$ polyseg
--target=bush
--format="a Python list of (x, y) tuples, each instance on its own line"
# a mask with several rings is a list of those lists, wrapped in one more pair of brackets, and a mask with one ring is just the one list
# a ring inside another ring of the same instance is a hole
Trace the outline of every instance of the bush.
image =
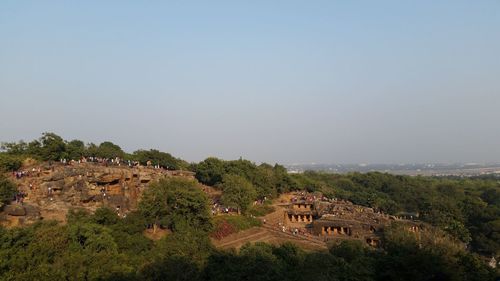
[(235, 227), (225, 220), (222, 221), (216, 225), (215, 230), (211, 233), (211, 237), (212, 237), (219, 240), (232, 234), (237, 232), (237, 229), (236, 231)]
[(260, 217), (273, 212), (275, 211), (275, 208), (273, 206), (267, 205), (254, 205), (256, 206), (252, 206), (248, 211), (249, 214), (254, 215), (252, 216)]
[(2, 153), (0, 155), (0, 172), (5, 171), (15, 171), (22, 167), (22, 160), (20, 157), (16, 156), (9, 155)]
[(213, 219), (215, 227), (215, 230), (211, 232), (211, 236), (217, 239), (221, 239), (231, 234), (253, 227), (262, 225), (261, 221), (255, 218), (245, 216), (235, 215), (229, 215), (225, 216), (218, 216)]
[(17, 189), (16, 185), (9, 180), (9, 179), (2, 175), (0, 175), (0, 207), (4, 205), (2, 204), (9, 203), (13, 198), (17, 191)]

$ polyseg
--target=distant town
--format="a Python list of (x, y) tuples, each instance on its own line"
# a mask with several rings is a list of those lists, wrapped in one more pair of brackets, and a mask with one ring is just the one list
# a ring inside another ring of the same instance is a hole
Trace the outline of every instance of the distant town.
[(486, 176), (491, 177), (496, 177), (500, 178), (500, 164), (497, 163), (493, 164), (464, 163), (452, 164), (321, 164), (311, 163), (309, 164), (297, 164), (285, 165), (289, 173), (302, 173), (305, 171), (314, 171), (332, 173), (342, 173), (359, 172), (363, 173), (372, 172), (379, 172), (403, 175), (418, 176), (418, 175), (427, 176), (445, 176), (468, 177)]

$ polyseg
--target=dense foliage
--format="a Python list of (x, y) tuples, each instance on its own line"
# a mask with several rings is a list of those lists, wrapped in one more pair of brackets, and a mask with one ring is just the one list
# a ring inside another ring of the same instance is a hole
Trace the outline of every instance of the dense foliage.
[(171, 230), (177, 230), (189, 227), (197, 228), (204, 231), (208, 231), (212, 228), (208, 198), (198, 186), (196, 181), (179, 178), (167, 178), (151, 184), (147, 190), (143, 192), (139, 206), (139, 210), (144, 217), (147, 223), (167, 228)]
[(29, 157), (45, 161), (57, 161), (61, 159), (74, 160), (78, 160), (84, 157), (94, 157), (108, 159), (121, 158), (119, 159), (135, 161), (145, 165), (149, 162), (153, 165), (158, 165), (166, 169), (175, 170), (188, 168), (188, 162), (174, 157), (168, 153), (153, 149), (149, 150), (138, 150), (130, 154), (123, 151), (121, 147), (109, 141), (105, 141), (97, 145), (93, 143), (86, 144), (80, 140), (75, 140), (67, 141), (54, 133), (46, 132), (38, 139), (27, 143), (23, 141), (2, 143), (1, 149), (5, 152), (0, 154), (0, 170), (15, 170), (20, 167), (22, 159)]
[(255, 226), (260, 226), (263, 224), (259, 219), (248, 216), (221, 215), (213, 218), (214, 230), (209, 234), (213, 237), (217, 239), (221, 239), (230, 235), (231, 234), (236, 233), (240, 231), (248, 229)]
[(171, 170), (179, 170), (188, 168), (187, 162), (181, 160), (174, 157), (168, 153), (162, 152), (158, 150), (150, 149), (152, 150), (137, 150), (129, 157), (134, 160), (139, 162), (143, 165), (146, 165), (149, 160), (154, 164), (165, 168)]
[(196, 172), (196, 178), (203, 184), (214, 186), (222, 186), (224, 175), (236, 175), (245, 179), (251, 183), (255, 189), (257, 198), (262, 198), (267, 197), (271, 198), (281, 193), (289, 191), (293, 188), (293, 183), (286, 170), (283, 166), (277, 164), (273, 166), (266, 164), (257, 165), (247, 160), (242, 159), (230, 161), (226, 161), (211, 157), (204, 160), (197, 164), (193, 165), (192, 169)]
[(386, 281), (399, 280), (494, 280), (494, 273), (478, 260), (478, 258), (457, 249), (452, 245), (444, 243), (436, 243), (419, 247), (416, 239), (407, 233), (396, 230), (385, 238), (385, 242), (392, 246), (383, 251), (375, 251), (367, 248), (357, 241), (346, 241), (331, 247), (329, 252), (305, 253), (289, 243), (277, 247), (262, 243), (244, 246), (238, 254), (229, 252), (217, 252), (211, 256), (203, 273), (206, 280), (353, 280), (367, 281), (374, 280), (382, 280)]
[(401, 211), (418, 213), (422, 220), (437, 226), (465, 242), (475, 251), (485, 254), (498, 256), (500, 252), (500, 185), (497, 180), (487, 179), (455, 179), (420, 177), (399, 176), (375, 172), (366, 174), (356, 173), (341, 175), (309, 172), (301, 175), (293, 175), (297, 185), (311, 191), (320, 191), (328, 196), (346, 199), (360, 205), (369, 206), (381, 211), (392, 214), (396, 214)]
[(4, 175), (0, 174), (0, 209), (4, 204), (8, 203), (13, 200), (15, 193), (16, 195), (17, 189), (16, 185), (7, 178)]
[(448, 281), (473, 280), (482, 281), (495, 280), (497, 274), (476, 256), (468, 253), (449, 240), (435, 240), (441, 233), (432, 233), (417, 240), (415, 236), (396, 225), (385, 233), (383, 250), (374, 250), (366, 247), (358, 241), (346, 241), (333, 246), (326, 252), (305, 252), (290, 243), (277, 246), (260, 243), (253, 245), (247, 244), (237, 253), (233, 251), (219, 251), (213, 248), (205, 231), (189, 227), (176, 231), (156, 241), (151, 241), (142, 234), (145, 227), (140, 213), (134, 213), (121, 220), (110, 209), (100, 209), (92, 216), (82, 211), (72, 211), (68, 217), (68, 224), (62, 225), (52, 222), (43, 222), (24, 228), (0, 229), (0, 280), (218, 280), (346, 280), (359, 281), (425, 280)]
[(256, 196), (256, 192), (254, 187), (249, 181), (244, 178), (240, 176), (231, 174), (223, 175), (222, 183), (220, 185), (222, 188), (223, 193), (221, 199), (222, 203), (227, 206), (235, 208), (238, 210), (238, 213), (244, 212), (250, 207), (251, 203), (255, 200)]
[(18, 156), (13, 155), (9, 155), (5, 153), (0, 153), (0, 173), (2, 172), (11, 171), (15, 171), (21, 168), (22, 164), (22, 158)]

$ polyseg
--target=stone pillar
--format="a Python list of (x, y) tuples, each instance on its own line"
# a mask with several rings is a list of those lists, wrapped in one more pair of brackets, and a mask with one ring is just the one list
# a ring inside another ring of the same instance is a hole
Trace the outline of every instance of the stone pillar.
[(331, 227), (327, 227), (328, 236), (329, 235), (333, 234), (331, 232)]

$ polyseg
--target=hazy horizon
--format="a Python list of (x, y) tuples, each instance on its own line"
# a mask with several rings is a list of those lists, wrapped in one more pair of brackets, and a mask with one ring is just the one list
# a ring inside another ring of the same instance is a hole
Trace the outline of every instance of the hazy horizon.
[(74, 3), (59, 1), (1, 1), (0, 11), (0, 141), (32, 140), (49, 130), (68, 140), (76, 139), (97, 143), (108, 140), (120, 145), (125, 151), (155, 148), (189, 161), (199, 161), (211, 156), (227, 159), (245, 158), (257, 162), (280, 163), (500, 163), (500, 1), (452, 1), (406, 1), (315, 2), (291, 1), (235, 3), (231, 1), (166, 3), (115, 1), (89, 1)]

